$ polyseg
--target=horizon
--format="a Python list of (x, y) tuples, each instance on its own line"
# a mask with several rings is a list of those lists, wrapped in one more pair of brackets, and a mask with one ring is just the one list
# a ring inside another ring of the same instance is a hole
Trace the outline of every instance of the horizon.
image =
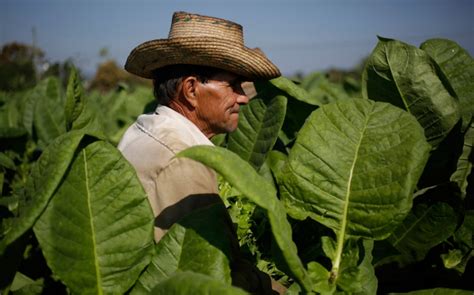
[(37, 46), (45, 52), (45, 58), (53, 63), (72, 59), (75, 65), (85, 74), (94, 74), (99, 63), (104, 60), (99, 53), (105, 48), (109, 53), (107, 57), (114, 60), (122, 67), (130, 51), (139, 44), (149, 40), (167, 38), (173, 11), (185, 11), (229, 19), (242, 25), (244, 29), (244, 39), (247, 47), (260, 47), (265, 53), (281, 70), (284, 75), (304, 74), (332, 69), (348, 70), (353, 68), (369, 55), (377, 43), (377, 35), (388, 38), (396, 39), (417, 47), (425, 40), (433, 38), (445, 38), (456, 42), (472, 56), (474, 52), (474, 1), (466, 0), (341, 0), (253, 1), (223, 1), (209, 0), (197, 2), (180, 0), (176, 1), (126, 0), (113, 1), (109, 0), (1, 0), (0, 46), (15, 41)]

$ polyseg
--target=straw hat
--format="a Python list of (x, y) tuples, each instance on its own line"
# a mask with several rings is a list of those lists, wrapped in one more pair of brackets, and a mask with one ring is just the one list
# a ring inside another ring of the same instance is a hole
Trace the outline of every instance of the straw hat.
[(240, 75), (250, 79), (271, 79), (281, 75), (279, 69), (258, 48), (252, 49), (244, 47), (242, 25), (223, 19), (182, 12), (174, 12), (168, 39), (160, 39), (144, 42), (132, 50), (125, 65), (125, 69), (132, 73), (145, 78), (152, 78), (152, 71), (168, 65), (179, 64), (186, 64), (210, 66), (226, 70)]

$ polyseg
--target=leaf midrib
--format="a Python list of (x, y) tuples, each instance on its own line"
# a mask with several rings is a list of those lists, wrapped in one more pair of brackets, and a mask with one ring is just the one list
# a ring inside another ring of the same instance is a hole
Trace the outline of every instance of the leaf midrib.
[(97, 283), (97, 290), (98, 294), (103, 294), (101, 283), (99, 264), (97, 257), (96, 238), (96, 234), (94, 228), (93, 216), (91, 202), (91, 193), (89, 187), (88, 164), (87, 159), (86, 150), (83, 150), (84, 169), (85, 175), (86, 198), (87, 202), (88, 209), (91, 232), (92, 244), (92, 249), (95, 268), (96, 279)]
[[(337, 236), (336, 256), (334, 261), (333, 266), (332, 272), (334, 272), (337, 278), (337, 274), (341, 262), (346, 230), (347, 224), (347, 218), (349, 205), (349, 201), (351, 193), (351, 186), (352, 182), (353, 174), (358, 158), (360, 147), (366, 131), (370, 115), (367, 115), (365, 120), (363, 128), (360, 134), (360, 137), (355, 150), (354, 157), (351, 167), (348, 180), (348, 184), (344, 201), (344, 206), (343, 217), (341, 227)], [(369, 113), (370, 114), (373, 112), (374, 105), (372, 105), (372, 108)]]
[(410, 109), (406, 100), (401, 90), (398, 85), (398, 83), (395, 78), (394, 71), (393, 73), (392, 67), (388, 53), (388, 49), (386, 46), (386, 52), (385, 50), (387, 62), (388, 63), (390, 72), (394, 81), (394, 83), (400, 95), (400, 97), (405, 107), (407, 112), (411, 113)]

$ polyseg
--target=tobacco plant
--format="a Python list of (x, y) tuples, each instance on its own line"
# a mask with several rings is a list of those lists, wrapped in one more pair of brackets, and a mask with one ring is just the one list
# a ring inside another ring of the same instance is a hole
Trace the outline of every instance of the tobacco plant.
[[(241, 111), (239, 126), (234, 133), (213, 139), (217, 146), (197, 146), (181, 152), (177, 157), (189, 157), (210, 166), (219, 173), (221, 196), (235, 224), (242, 248), (248, 259), (288, 288), (287, 294), (332, 293), (365, 294), (416, 291), (420, 294), (469, 294), (466, 278), (472, 269), (474, 219), (472, 174), (474, 127), (472, 119), (474, 101), (474, 63), (471, 57), (454, 42), (442, 39), (428, 40), (418, 48), (399, 41), (381, 38), (367, 61), (360, 84), (351, 80), (350, 91), (329, 81), (322, 74), (314, 74), (295, 82), (283, 77), (254, 83), (258, 94)], [(127, 90), (103, 96), (96, 94), (86, 95), (74, 70), (63, 94), (56, 79), (45, 80), (32, 90), (19, 93), (2, 93), (0, 137), (2, 142), (0, 161), (2, 185), (0, 247), (2, 293), (67, 293), (246, 294), (243, 290), (232, 286), (232, 247), (222, 224), (227, 217), (220, 204), (197, 211), (174, 224), (159, 243), (153, 243), (153, 215), (144, 192), (133, 169), (114, 146), (125, 129), (150, 102), (149, 95), (140, 89), (132, 95)], [(425, 264), (458, 278), (438, 284), (423, 271), (418, 284), (390, 280), (412, 268)]]

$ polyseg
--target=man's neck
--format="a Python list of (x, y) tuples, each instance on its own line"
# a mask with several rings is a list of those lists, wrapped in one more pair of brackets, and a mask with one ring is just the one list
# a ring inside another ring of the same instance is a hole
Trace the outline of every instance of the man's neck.
[(214, 133), (209, 130), (208, 126), (199, 120), (199, 119), (194, 111), (189, 109), (189, 108), (174, 100), (171, 100), (167, 106), (180, 114), (189, 120), (209, 139), (215, 135)]

